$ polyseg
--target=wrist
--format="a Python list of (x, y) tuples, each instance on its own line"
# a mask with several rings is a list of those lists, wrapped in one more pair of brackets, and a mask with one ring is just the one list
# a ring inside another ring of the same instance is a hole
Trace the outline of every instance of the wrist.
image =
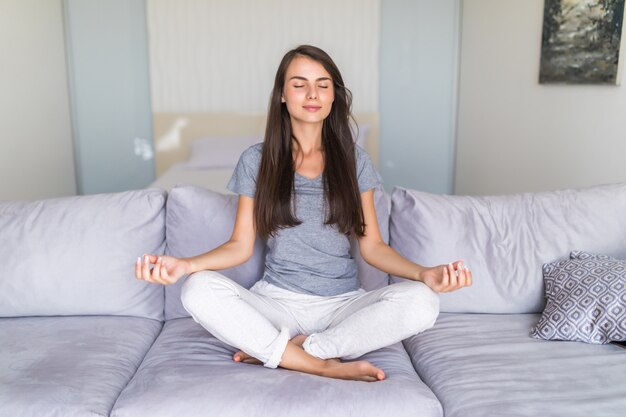
[(424, 271), (427, 269), (418, 265), (417, 268), (413, 275), (413, 280), (417, 281), (424, 282)]
[(183, 263), (184, 267), (184, 274), (182, 275), (189, 275), (195, 272), (197, 272), (196, 267), (193, 261), (193, 258), (182, 258), (179, 260)]

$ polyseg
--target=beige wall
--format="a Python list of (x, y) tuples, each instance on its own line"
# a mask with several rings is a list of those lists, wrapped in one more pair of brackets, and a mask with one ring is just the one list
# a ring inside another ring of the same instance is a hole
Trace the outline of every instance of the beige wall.
[(582, 187), (611, 182), (626, 182), (626, 86), (588, 86), (538, 85), (538, 78), (543, 10), (543, 0), (465, 0), (463, 4), (458, 128), (457, 133), (456, 194), (488, 194), (539, 191), (568, 187)]
[[(534, 191), (626, 181), (626, 87), (538, 85), (538, 76), (543, 8), (543, 0), (463, 0), (455, 191), (461, 194), (488, 194)], [(68, 99), (61, 0), (0, 0), (0, 119), (3, 130), (0, 142), (0, 199), (30, 199), (76, 194)], [(295, 26), (283, 15), (281, 29), (272, 25), (256, 39), (244, 37), (233, 39), (234, 35), (216, 37), (206, 51), (185, 50), (172, 52), (167, 49), (151, 50), (153, 107), (160, 111), (176, 109), (216, 112), (219, 103), (225, 104), (222, 110), (242, 108), (244, 102), (253, 104), (248, 111), (264, 110), (267, 96), (258, 86), (267, 85), (283, 49), (300, 42), (317, 43), (331, 51), (355, 93), (355, 111), (378, 111), (378, 64), (379, 0), (367, 0), (368, 7), (356, 7), (353, 1), (344, 3), (361, 13), (357, 23), (316, 20), (324, 30), (310, 31), (306, 25)], [(197, 37), (201, 31), (226, 30), (219, 20), (205, 27), (199, 24), (199, 7), (218, 7), (216, 2), (190, 3), (168, 18), (174, 3), (148, 0), (150, 35), (170, 38), (171, 47), (178, 43), (174, 36)], [(228, 77), (223, 83), (211, 83), (219, 89), (209, 91), (196, 75), (228, 60), (228, 51), (256, 50), (261, 40), (272, 43), (283, 42), (273, 53), (261, 48), (246, 68), (269, 68), (268, 74), (256, 71), (254, 78), (240, 83), (241, 76)], [(176, 74), (165, 58), (172, 53), (189, 62), (184, 73)], [(264, 16), (262, 9), (255, 9), (248, 18), (250, 25), (257, 25), (251, 16)], [(271, 0), (289, 9), (289, 1)], [(191, 20), (192, 24), (184, 31), (180, 23)], [(294, 37), (281, 40), (286, 29)], [(337, 36), (346, 40), (344, 44), (333, 43)], [(268, 62), (258, 63), (261, 56), (268, 57)], [(359, 60), (367, 63), (354, 66)]]
[(74, 195), (76, 191), (68, 98), (61, 0), (0, 0), (0, 124), (2, 131), (0, 141), (0, 200), (19, 199), (35, 199), (68, 195)]

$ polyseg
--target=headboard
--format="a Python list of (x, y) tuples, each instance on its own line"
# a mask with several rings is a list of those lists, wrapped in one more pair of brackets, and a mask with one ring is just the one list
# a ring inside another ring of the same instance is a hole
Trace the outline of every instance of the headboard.
[[(185, 161), (189, 158), (190, 146), (191, 141), (202, 138), (220, 136), (226, 137), (233, 136), (250, 136), (257, 135), (262, 136), (265, 130), (266, 113), (210, 112), (198, 112), (180, 113), (158, 112), (153, 114), (153, 123), (155, 143), (155, 161), (157, 177), (174, 164)], [(368, 127), (365, 138), (366, 142), (366, 148), (376, 166), (378, 166), (378, 138), (379, 130), (378, 113), (374, 112), (353, 114), (358, 125)]]

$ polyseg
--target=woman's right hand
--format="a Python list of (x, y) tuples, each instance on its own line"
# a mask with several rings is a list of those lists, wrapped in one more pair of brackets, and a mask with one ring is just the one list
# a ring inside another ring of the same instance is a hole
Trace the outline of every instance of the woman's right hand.
[(169, 256), (145, 255), (143, 258), (137, 258), (135, 269), (136, 278), (142, 280), (152, 283), (166, 285), (174, 284), (179, 279), (190, 272), (190, 265), (188, 261), (184, 259), (180, 259)]

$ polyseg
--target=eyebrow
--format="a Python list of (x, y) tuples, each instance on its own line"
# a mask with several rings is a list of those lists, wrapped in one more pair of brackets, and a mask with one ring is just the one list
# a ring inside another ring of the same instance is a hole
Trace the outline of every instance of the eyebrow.
[[(308, 81), (308, 79), (304, 77), (300, 76), (294, 76), (289, 79), (290, 80), (297, 79), (299, 80)], [(321, 77), (317, 79), (315, 80), (317, 81), (332, 81), (331, 78), (327, 77)]]

